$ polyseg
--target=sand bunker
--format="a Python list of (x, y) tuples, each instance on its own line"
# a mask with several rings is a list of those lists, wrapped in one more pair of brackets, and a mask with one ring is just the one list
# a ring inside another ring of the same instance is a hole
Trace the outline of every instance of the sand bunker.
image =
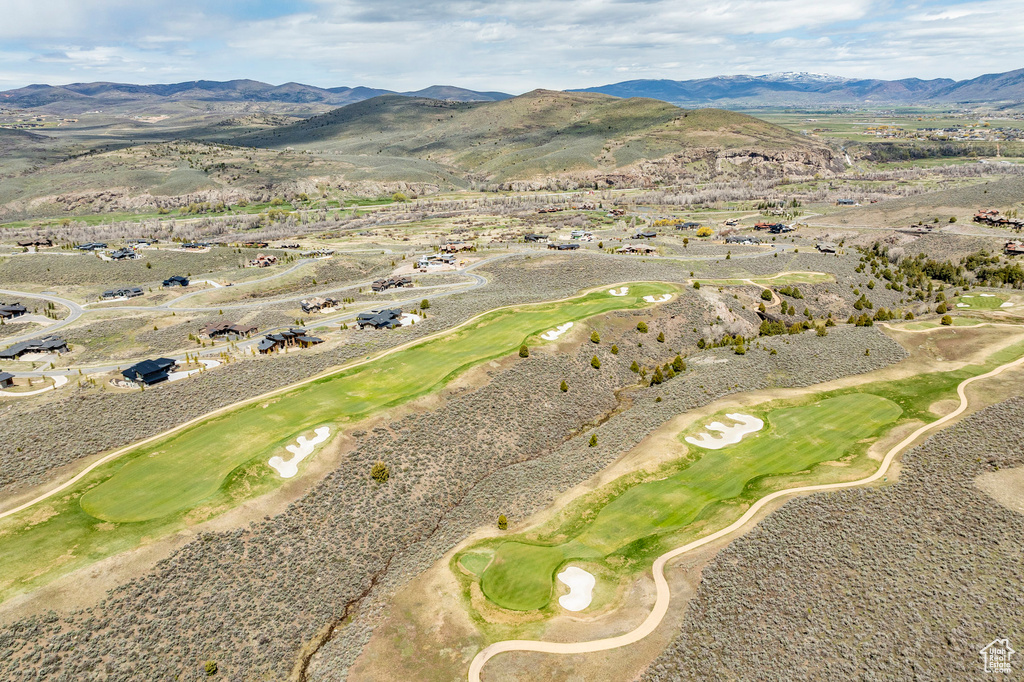
[(541, 338), (545, 340), (552, 341), (556, 340), (573, 326), (573, 322), (568, 322), (561, 325), (554, 329), (541, 334)]
[(625, 296), (629, 291), (628, 287), (622, 287), (618, 289), (611, 289), (607, 292), (613, 296)]
[(591, 573), (577, 567), (569, 567), (557, 575), (558, 580), (570, 588), (570, 593), (559, 597), (559, 604), (568, 611), (580, 611), (588, 607), (592, 600), (592, 592), (597, 580)]
[(972, 306), (969, 304), (962, 303), (958, 303), (957, 302), (956, 307), (961, 308), (968, 308)]
[(314, 451), (315, 446), (326, 441), (330, 434), (330, 428), (325, 426), (317, 428), (314, 432), (316, 436), (310, 441), (304, 436), (298, 436), (296, 445), (289, 445), (285, 447), (293, 456), (287, 461), (276, 455), (270, 458), (268, 464), (277, 471), (282, 478), (291, 478), (297, 474), (299, 464)]
[(1003, 302), (1000, 307), (1010, 307), (1014, 305), (1012, 302)]
[[(686, 437), (685, 442), (707, 449), (720, 449), (733, 444), (739, 443), (745, 435), (759, 431), (764, 427), (764, 422), (756, 417), (735, 413), (725, 415), (738, 424), (728, 426), (720, 422), (714, 422), (705, 426), (706, 431), (693, 436)], [(717, 432), (721, 434), (717, 436), (707, 432)]]
[(643, 296), (644, 300), (651, 303), (657, 303), (666, 302), (672, 299), (672, 294), (664, 294), (660, 296)]
[(992, 294), (980, 294), (981, 297), (996, 297), (996, 295)]

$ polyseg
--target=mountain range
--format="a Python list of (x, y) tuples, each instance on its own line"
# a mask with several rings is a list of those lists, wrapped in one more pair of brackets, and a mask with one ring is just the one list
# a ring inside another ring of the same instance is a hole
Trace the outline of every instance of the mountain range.
[(687, 106), (754, 106), (875, 104), (999, 104), (1024, 102), (1024, 68), (1004, 73), (989, 74), (968, 80), (937, 79), (927, 80), (912, 78), (896, 80), (854, 79), (820, 74), (800, 73), (779, 73), (756, 76), (740, 75), (688, 80), (633, 80), (578, 90), (608, 94), (619, 97), (647, 97)]
[[(1024, 68), (1003, 73), (989, 74), (967, 80), (909, 78), (900, 80), (858, 79), (800, 72), (775, 73), (756, 76), (737, 75), (688, 80), (633, 80), (594, 87), (575, 89), (570, 92), (595, 92), (623, 98), (640, 97), (656, 99), (683, 106), (698, 107), (707, 106), (726, 107), (934, 104), (1014, 104), (1024, 102)], [(70, 112), (136, 104), (142, 105), (178, 102), (270, 103), (330, 107), (344, 106), (382, 95), (399, 95), (468, 102), (508, 100), (513, 95), (494, 91), (476, 91), (453, 86), (437, 85), (412, 92), (402, 92), (361, 86), (323, 88), (297, 83), (274, 85), (252, 80), (192, 81), (172, 84), (140, 85), (103, 82), (79, 83), (57, 86), (38, 84), (0, 92), (0, 105), (29, 108), (47, 107)]]

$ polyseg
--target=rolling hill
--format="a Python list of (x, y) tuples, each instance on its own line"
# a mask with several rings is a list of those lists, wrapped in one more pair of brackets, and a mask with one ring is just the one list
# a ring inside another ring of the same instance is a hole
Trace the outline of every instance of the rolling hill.
[(743, 160), (728, 169), (722, 159), (746, 159), (746, 172), (759, 166), (758, 161), (774, 161), (778, 172), (811, 172), (838, 167), (830, 149), (804, 137), (743, 114), (714, 109), (688, 111), (654, 99), (622, 99), (600, 94), (538, 90), (498, 102), (457, 103), (390, 95), (370, 99), (289, 125), (221, 141), (244, 146), (305, 149), (346, 155), (425, 160), (477, 180), (496, 183), (571, 175), (588, 181), (617, 183), (638, 181), (641, 174), (663, 182), (684, 173), (714, 175), (738, 170)]

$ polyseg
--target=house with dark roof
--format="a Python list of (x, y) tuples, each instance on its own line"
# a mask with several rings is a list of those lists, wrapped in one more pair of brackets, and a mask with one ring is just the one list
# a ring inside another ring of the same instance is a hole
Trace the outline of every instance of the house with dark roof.
[(200, 334), (212, 339), (225, 336), (232, 337), (247, 337), (258, 331), (257, 326), (244, 325), (222, 322), (218, 323), (211, 323), (205, 326), (200, 330)]
[(549, 243), (548, 246), (549, 249), (561, 251), (568, 250), (576, 250), (580, 248), (580, 243)]
[(1024, 242), (1016, 241), (1008, 241), (1004, 246), (1004, 253), (1007, 255), (1024, 255)]
[(409, 286), (412, 286), (413, 283), (411, 278), (407, 276), (399, 276), (380, 279), (373, 282), (372, 287), (373, 291), (384, 291), (390, 288), (401, 288)]
[(23, 305), (19, 303), (14, 303), (12, 304), (0, 304), (0, 319), (7, 320), (22, 316), (27, 313), (27, 308)]
[(633, 239), (652, 239), (657, 237), (657, 233), (654, 231), (638, 231), (633, 237)]
[(18, 241), (17, 244), (20, 247), (27, 248), (31, 247), (38, 248), (49, 248), (54, 246), (52, 240), (48, 239), (31, 239), (33, 240), (22, 241)]
[(25, 354), (34, 353), (61, 353), (68, 352), (67, 342), (56, 336), (51, 335), (18, 343), (0, 351), (0, 359), (15, 359)]
[(819, 252), (829, 254), (835, 254), (837, 250), (836, 244), (829, 242), (820, 241), (815, 244), (816, 248)]
[(186, 287), (190, 286), (190, 281), (188, 277), (176, 275), (163, 281), (163, 287), (171, 287), (175, 286)]
[(86, 251), (96, 251), (108, 248), (107, 247), (107, 244), (100, 242), (88, 242), (75, 247), (77, 250)]
[(112, 252), (107, 256), (112, 260), (120, 261), (121, 260), (135, 260), (140, 258), (139, 254), (133, 249), (125, 247)]
[(148, 386), (167, 380), (170, 373), (177, 365), (177, 361), (169, 358), (159, 358), (155, 360), (144, 360), (122, 371), (122, 375), (129, 384), (135, 386)]
[[(305, 330), (297, 328), (291, 328), (276, 333), (268, 334), (258, 342), (256, 347), (258, 352), (262, 354), (266, 354), (281, 348), (298, 345), (305, 347), (322, 342), (322, 340), (307, 335)], [(307, 338), (306, 343), (299, 340), (302, 338)]]
[(546, 235), (532, 233), (528, 233), (523, 236), (524, 242), (543, 242), (548, 240)]
[(316, 313), (328, 310), (332, 310), (342, 304), (338, 300), (328, 297), (314, 297), (300, 301), (300, 305), (302, 310), (307, 313)]
[(7, 372), (0, 371), (0, 389), (8, 388), (12, 386), (14, 379), (14, 375)]
[(140, 287), (124, 287), (122, 288), (114, 289), (103, 292), (102, 299), (132, 298), (144, 295), (144, 290)]
[(749, 245), (757, 245), (761, 244), (761, 240), (757, 237), (752, 235), (731, 235), (726, 237), (725, 242), (726, 244)]
[(401, 309), (396, 308), (370, 311), (361, 313), (357, 316), (356, 323), (360, 329), (371, 326), (377, 329), (391, 329), (400, 326), (400, 320), (402, 313)]

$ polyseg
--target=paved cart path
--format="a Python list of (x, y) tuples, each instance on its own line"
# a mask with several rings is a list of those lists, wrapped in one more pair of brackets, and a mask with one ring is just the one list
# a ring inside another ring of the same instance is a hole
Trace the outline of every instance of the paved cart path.
[(565, 643), (522, 640), (506, 640), (489, 645), (477, 654), (470, 665), (468, 677), (469, 682), (481, 682), (481, 671), (488, 660), (501, 653), (519, 651), (559, 654), (577, 654), (597, 652), (630, 645), (644, 638), (657, 628), (667, 612), (671, 596), (669, 586), (664, 574), (665, 565), (673, 559), (738, 531), (752, 521), (760, 510), (772, 501), (786, 496), (819, 491), (843, 489), (867, 485), (879, 480), (887, 473), (895, 457), (906, 449), (925, 433), (939, 428), (962, 414), (969, 407), (965, 389), (972, 383), (995, 376), (1008, 369), (1024, 364), (1024, 356), (983, 374), (969, 378), (959, 384), (957, 388), (960, 404), (955, 411), (919, 428), (888, 451), (877, 471), (868, 477), (850, 482), (804, 486), (778, 491), (759, 499), (736, 521), (723, 529), (659, 556), (654, 562), (652, 568), (656, 589), (656, 600), (651, 612), (641, 625), (632, 631), (615, 637), (590, 641)]

